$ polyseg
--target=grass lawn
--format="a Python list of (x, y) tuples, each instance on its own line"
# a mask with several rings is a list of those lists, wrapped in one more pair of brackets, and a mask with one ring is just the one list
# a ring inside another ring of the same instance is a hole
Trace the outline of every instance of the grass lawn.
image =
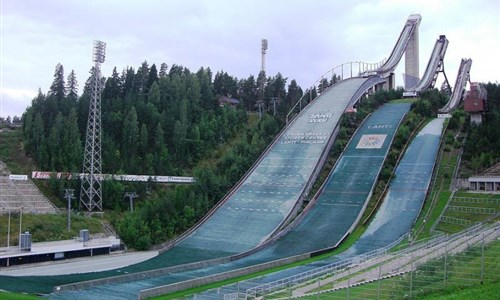
[(459, 290), (441, 294), (430, 295), (426, 297), (418, 298), (424, 300), (468, 300), (491, 299), (500, 299), (500, 282), (495, 282), (497, 283), (487, 284), (482, 286), (480, 285), (463, 290)]
[(0, 291), (0, 299), (5, 300), (25, 300), (40, 299), (42, 298), (34, 295), (30, 295), (17, 293), (12, 293), (8, 292)]
[[(105, 232), (102, 226), (101, 221), (97, 218), (91, 218), (73, 214), (71, 218), (71, 231), (67, 232), (67, 215), (65, 214), (43, 214), (39, 215), (27, 214), (22, 214), (22, 227), (21, 232), (30, 231), (32, 234), (32, 241), (36, 242), (62, 240), (71, 239), (79, 235), (79, 230), (84, 229), (89, 229), (89, 233), (93, 234), (98, 233)], [(19, 213), (12, 213), (10, 220), (10, 247), (18, 245), (19, 227), (20, 218)], [(0, 247), (7, 247), (7, 242), (8, 225), (9, 219), (8, 215), (0, 215)]]

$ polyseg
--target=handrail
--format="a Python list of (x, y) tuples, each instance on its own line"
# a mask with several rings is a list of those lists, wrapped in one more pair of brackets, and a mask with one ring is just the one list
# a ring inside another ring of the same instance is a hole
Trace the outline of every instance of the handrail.
[(387, 76), (387, 73), (392, 73), (401, 59), (402, 56), (405, 51), (408, 44), (413, 34), (420, 23), (421, 19), (421, 15), (410, 15), (406, 22), (395, 46), (386, 62), (377, 70), (377, 74), (383, 77)]
[[(286, 116), (286, 124), (294, 119), (289, 117), (295, 110), (299, 106), (299, 112), (309, 104), (304, 105), (304, 107), (302, 102), (309, 96), (309, 103), (310, 103), (315, 99), (312, 99), (312, 91), (318, 87), (326, 78), (333, 78), (333, 75), (340, 76), (340, 81), (354, 77), (358, 77), (367, 72), (376, 70), (385, 63), (385, 58), (379, 62), (373, 63), (364, 62), (360, 61), (354, 61), (343, 63), (334, 67), (326, 72), (310, 86), (297, 102), (295, 103), (289, 111)], [(347, 74), (346, 72), (346, 77), (344, 77), (344, 66), (349, 66)], [(357, 64), (358, 70), (357, 75), (354, 71), (356, 66)], [(340, 74), (336, 74), (335, 70), (337, 70), (340, 69)], [(319, 93), (318, 92), (318, 96), (323, 93), (326, 89)], [(331, 84), (328, 88), (332, 86)], [(339, 82), (335, 82), (335, 84)]]
[[(245, 290), (245, 295), (252, 297), (260, 296), (280, 289), (284, 287), (307, 281), (337, 271), (374, 259), (381, 258), (388, 254), (388, 251), (409, 235), (409, 233), (403, 235), (399, 238), (386, 246), (363, 254), (332, 263), (327, 265), (293, 275), (277, 280), (252, 287)], [(500, 228), (500, 223), (491, 225), (487, 224), (478, 224), (461, 232), (450, 235), (441, 235), (426, 241), (414, 243), (409, 247), (390, 254), (392, 256), (402, 256), (420, 249), (434, 247), (442, 243), (449, 243), (459, 240), (463, 238), (477, 235), (482, 232), (490, 231), (495, 232)]]

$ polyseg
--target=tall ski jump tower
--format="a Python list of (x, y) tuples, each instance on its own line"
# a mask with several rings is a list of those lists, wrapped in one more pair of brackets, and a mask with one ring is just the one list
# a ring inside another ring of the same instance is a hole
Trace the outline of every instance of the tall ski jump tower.
[[(418, 84), (419, 80), (419, 29), (417, 25), (415, 29), (410, 36), (405, 52), (405, 79), (404, 81), (405, 89), (408, 89)], [(419, 24), (422, 17), (418, 14), (413, 14), (415, 15), (410, 15), (409, 19)]]
[(85, 148), (84, 152), (83, 171), (84, 175), (82, 179), (80, 197), (80, 204), (90, 212), (95, 211), (102, 212), (102, 180), (101, 176), (102, 172), (101, 141), (101, 92), (102, 90), (100, 64), (105, 61), (105, 51), (106, 43), (99, 41), (94, 41), (93, 56), (94, 67), (91, 71), (91, 96), (87, 126)]

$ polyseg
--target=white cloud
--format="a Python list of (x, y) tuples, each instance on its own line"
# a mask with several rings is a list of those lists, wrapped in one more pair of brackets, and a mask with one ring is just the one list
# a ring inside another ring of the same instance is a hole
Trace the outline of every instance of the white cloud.
[(29, 97), (33, 98), (36, 96), (36, 92), (32, 92), (34, 91), (30, 89), (14, 89), (2, 87), (0, 90), (0, 95), (1, 93), (3, 97), (4, 96), (12, 98), (16, 98), (20, 99), (21, 98), (25, 98)]
[(25, 109), (31, 104), (31, 100), (37, 95), (32, 90), (28, 89), (13, 89), (2, 87), (0, 90), (0, 116), (4, 117), (9, 116), (21, 116)]
[[(440, 34), (446, 34), (450, 42), (444, 66), (448, 76), (453, 82), (461, 57), (473, 58), (471, 79), (481, 81), (500, 81), (499, 74), (493, 66), (499, 65), (500, 7), (499, 1), (485, 0), (442, 1), (430, 0), (409, 1), (397, 0), (361, 1), (288, 0), (266, 1), (193, 0), (177, 1), (101, 1), (97, 0), (79, 1), (34, 0), (14, 1), (0, 0), (2, 4), (1, 51), (2, 87), (12, 90), (32, 90), (35, 95), (39, 87), (46, 91), (52, 82), (56, 63), (62, 63), (67, 74), (74, 68), (81, 88), (88, 77), (91, 65), (92, 40), (99, 39), (107, 43), (107, 60), (102, 66), (103, 75), (109, 76), (114, 66), (119, 72), (128, 65), (137, 68), (145, 59), (150, 65), (163, 63), (183, 65), (195, 71), (200, 67), (210, 67), (214, 73), (222, 69), (239, 78), (258, 74), (260, 67), (260, 40), (265, 37), (270, 41), (267, 57), (267, 74), (272, 75), (280, 72), (290, 80), (295, 79), (305, 89), (328, 70), (342, 63), (359, 60), (377, 62), (390, 54), (408, 15), (419, 12), (423, 17), (420, 29), (420, 71), (422, 75), (435, 41)], [(395, 78), (400, 81), (402, 72), (399, 68)], [(31, 97), (25, 99), (23, 103), (30, 103)]]

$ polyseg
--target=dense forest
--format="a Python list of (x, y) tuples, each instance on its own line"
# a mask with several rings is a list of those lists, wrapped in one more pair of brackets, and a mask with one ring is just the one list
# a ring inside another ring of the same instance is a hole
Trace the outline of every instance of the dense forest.
[[(101, 101), (102, 121), (102, 149), (103, 173), (194, 176), (198, 183), (190, 186), (165, 186), (107, 181), (103, 183), (103, 205), (122, 238), (131, 247), (143, 249), (172, 237), (190, 227), (210, 209), (244, 173), (283, 125), (284, 116), (295, 102), (304, 94), (294, 79), (287, 85), (287, 79), (280, 74), (268, 78), (262, 71), (257, 78), (250, 76), (245, 79), (237, 79), (220, 70), (214, 76), (209, 68), (200, 68), (195, 74), (183, 66), (161, 64), (160, 69), (145, 62), (136, 70), (128, 66), (120, 74), (115, 67), (110, 77), (101, 79), (103, 88)], [(63, 65), (58, 64), (55, 69), (54, 80), (46, 95), (40, 91), (22, 117), (22, 124), (26, 152), (41, 170), (64, 172), (81, 172), (87, 118), (89, 109), (91, 78), (86, 81), (82, 95), (78, 97), (78, 82), (73, 71), (65, 78)], [(55, 194), (62, 195), (63, 188), (73, 188), (79, 193), (79, 182), (54, 180), (48, 182)], [(141, 195), (134, 212), (126, 212), (128, 205), (123, 198), (124, 192), (133, 189)], [(221, 97), (238, 100), (227, 106), (218, 102)], [(258, 99), (263, 99), (260, 108), (261, 118), (255, 112)]]
[[(283, 126), (286, 113), (306, 93), (310, 99), (340, 79), (334, 75), (330, 81), (324, 79), (318, 87), (304, 92), (294, 80), (289, 81), (279, 73), (273, 77), (266, 77), (265, 73), (243, 79), (234, 78), (222, 70), (213, 75), (209, 68), (200, 68), (195, 74), (183, 66), (161, 64), (160, 69), (145, 62), (136, 71), (130, 66), (119, 73), (115, 67), (111, 76), (102, 79), (102, 153), (104, 173), (125, 174), (174, 175), (194, 176), (198, 182), (192, 185), (139, 184), (108, 181), (103, 183), (103, 205), (110, 220), (128, 246), (137, 249), (146, 249), (178, 235), (193, 225), (236, 183)], [(41, 170), (64, 172), (81, 172), (86, 125), (89, 107), (91, 78), (86, 81), (82, 95), (78, 97), (78, 83), (72, 70), (65, 80), (63, 65), (58, 64), (55, 69), (54, 80), (46, 95), (40, 91), (22, 117), (25, 150)], [(500, 88), (498, 84), (487, 84), (489, 111), (482, 126), (471, 125), (463, 128), (468, 134), (464, 155), (465, 162), (476, 170), (491, 166), (500, 155), (500, 137), (496, 129), (500, 124)], [(420, 116), (431, 117), (447, 100), (444, 94), (435, 90), (423, 93), (422, 100), (413, 104), (413, 111)], [(376, 93), (353, 117), (361, 118), (381, 103), (396, 98), (402, 91)], [(79, 193), (79, 182), (50, 179), (48, 184), (55, 194), (61, 195), (64, 188), (73, 188)], [(125, 191), (137, 191), (140, 195), (133, 212), (127, 211), (128, 204), (123, 198)], [(451, 127), (459, 117), (465, 117), (463, 111), (457, 110), (450, 122)], [(383, 180), (388, 180), (390, 167), (382, 173)], [(238, 99), (222, 105), (219, 99)], [(410, 132), (415, 120), (405, 125)], [(337, 144), (333, 147), (340, 152), (343, 145)], [(389, 163), (394, 163), (395, 155), (390, 155)]]
[(470, 171), (464, 175), (469, 176), (479, 173), (499, 162), (500, 162), (500, 84), (496, 83), (483, 84), (487, 92), (487, 107), (488, 111), (486, 112), (481, 125), (472, 125), (466, 121), (467, 126), (463, 130), (467, 132), (467, 140), (465, 144), (464, 151), (462, 158), (465, 162)]
[[(286, 89), (286, 79), (280, 74), (266, 78), (262, 72), (256, 80), (253, 76), (240, 80), (221, 71), (212, 76), (211, 70), (202, 68), (194, 73), (183, 67), (174, 65), (169, 68), (163, 63), (158, 72), (154, 63), (151, 67), (145, 61), (136, 71), (129, 66), (120, 74), (114, 69), (110, 78), (103, 79), (102, 106), (102, 141), (103, 173), (149, 174), (180, 174), (184, 168), (193, 166), (203, 155), (238, 132), (247, 120), (246, 112), (255, 110), (256, 99), (262, 98), (269, 108), (272, 100), (280, 104), (272, 115), (280, 115), (302, 96), (302, 91), (293, 79)], [(78, 98), (78, 85), (75, 74), (71, 71), (65, 83), (63, 65), (57, 65), (54, 80), (47, 95), (39, 93), (23, 116), (23, 128), (26, 140), (26, 151), (33, 156), (41, 169), (46, 170), (75, 172), (80, 171), (83, 152), (82, 143), (85, 133), (90, 97), (89, 87), (90, 79), (86, 82), (82, 96)], [(221, 95), (239, 99), (238, 109), (220, 108), (218, 99)]]

